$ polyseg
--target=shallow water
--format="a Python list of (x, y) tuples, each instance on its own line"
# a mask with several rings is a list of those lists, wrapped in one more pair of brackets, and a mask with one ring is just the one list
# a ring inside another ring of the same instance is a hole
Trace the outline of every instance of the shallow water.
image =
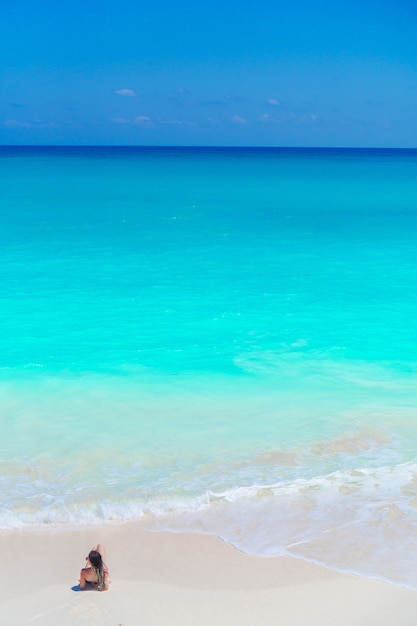
[(417, 363), (416, 302), (417, 151), (69, 148), (0, 148), (1, 233), (0, 382), (1, 411), (0, 474), (2, 501), (0, 524), (3, 528), (141, 519), (154, 528), (215, 533), (245, 552), (270, 555), (287, 553), (416, 588), (417, 458)]

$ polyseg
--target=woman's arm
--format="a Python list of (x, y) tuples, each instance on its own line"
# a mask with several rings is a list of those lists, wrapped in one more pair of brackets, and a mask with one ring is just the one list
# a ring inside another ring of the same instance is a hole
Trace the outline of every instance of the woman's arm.
[(80, 589), (85, 589), (86, 587), (86, 580), (85, 575), (86, 577), (86, 571), (85, 569), (81, 569), (80, 573), (79, 586)]
[(107, 563), (107, 558), (106, 551), (104, 547), (104, 545), (99, 543), (95, 548), (101, 555), (102, 559), (104, 563)]

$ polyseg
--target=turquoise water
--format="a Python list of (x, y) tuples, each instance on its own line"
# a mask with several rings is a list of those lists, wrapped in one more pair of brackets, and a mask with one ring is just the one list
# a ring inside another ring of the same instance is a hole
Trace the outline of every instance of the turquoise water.
[(287, 554), (417, 588), (417, 328), (417, 151), (127, 148), (0, 148), (1, 229), (0, 386), (1, 407), (0, 476), (1, 495), (0, 528), (138, 521), (152, 528), (214, 533), (243, 551), (262, 555)]

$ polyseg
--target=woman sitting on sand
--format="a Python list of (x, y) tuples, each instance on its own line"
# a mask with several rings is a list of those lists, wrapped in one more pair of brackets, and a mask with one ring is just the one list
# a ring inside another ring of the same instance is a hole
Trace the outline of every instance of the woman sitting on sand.
[(109, 580), (108, 568), (105, 563), (106, 559), (106, 553), (103, 544), (99, 544), (90, 550), (88, 557), (86, 559), (86, 566), (80, 571), (80, 580), (79, 589), (85, 589), (89, 586), (88, 583), (97, 588), (98, 591), (103, 591), (108, 590)]

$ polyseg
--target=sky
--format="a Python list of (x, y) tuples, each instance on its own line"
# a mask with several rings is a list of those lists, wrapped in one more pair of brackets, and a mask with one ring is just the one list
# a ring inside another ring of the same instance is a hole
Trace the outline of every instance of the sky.
[(417, 2), (409, 0), (158, 0), (4, 0), (0, 25), (0, 145), (130, 145), (372, 147), (417, 147)]

